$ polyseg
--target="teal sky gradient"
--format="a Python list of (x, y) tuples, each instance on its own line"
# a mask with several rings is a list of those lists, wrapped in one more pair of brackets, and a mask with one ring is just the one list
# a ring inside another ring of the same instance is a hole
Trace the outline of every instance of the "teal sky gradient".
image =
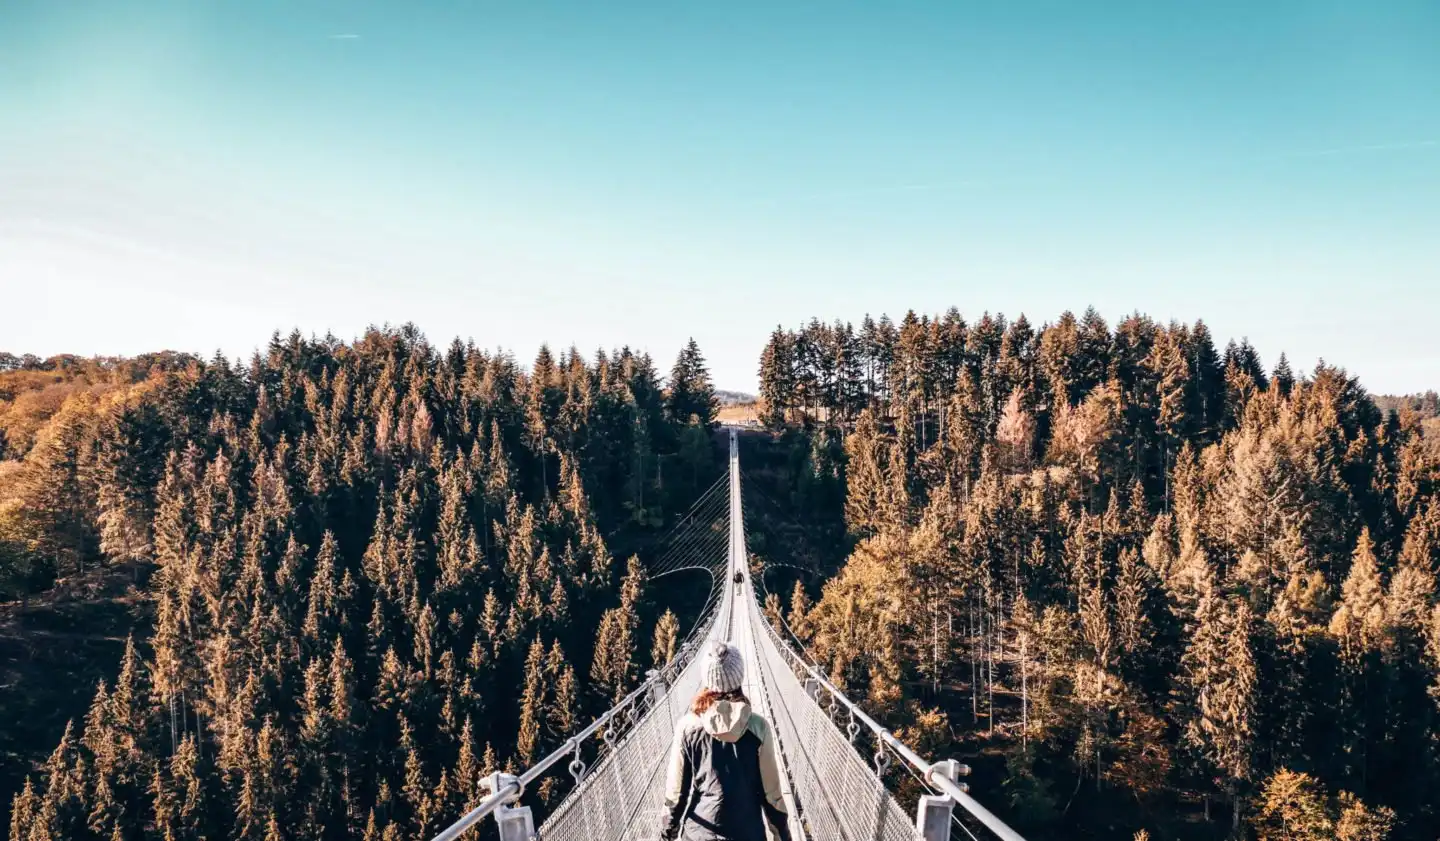
[(995, 309), (1041, 321), (1094, 304), (1112, 323), (1136, 308), (1161, 320), (1205, 318), (1219, 338), (1248, 336), (1271, 365), (1282, 349), (1303, 369), (1322, 355), (1384, 393), (1440, 387), (1440, 3), (1430, 0), (1271, 2), (808, 2), (653, 3), (7, 0), (0, 2), (0, 291), (21, 316), (4, 318), (0, 349), (16, 352), (131, 353), (162, 348), (246, 355), (275, 329), (353, 336), (370, 323), (415, 321), (438, 344), (458, 335), (530, 358), (537, 347), (643, 345), (665, 369), (688, 335), (700, 341), (720, 387), (753, 389), (758, 351), (775, 324), (959, 306), (968, 318)]

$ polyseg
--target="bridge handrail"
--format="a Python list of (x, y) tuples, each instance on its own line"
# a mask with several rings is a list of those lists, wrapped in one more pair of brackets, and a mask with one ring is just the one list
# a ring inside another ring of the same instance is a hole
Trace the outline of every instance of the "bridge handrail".
[(796, 652), (779, 634), (762, 612), (757, 611), (757, 618), (779, 650), (794, 666), (799, 668), (822, 687), (860, 723), (871, 731), (878, 743), (887, 746), (916, 770), (925, 782), (952, 798), (978, 821), (1004, 841), (1024, 841), (1026, 840), (968, 794), (962, 786), (939, 771), (938, 765), (925, 760), (867, 714), (859, 705), (852, 701), (814, 666)]

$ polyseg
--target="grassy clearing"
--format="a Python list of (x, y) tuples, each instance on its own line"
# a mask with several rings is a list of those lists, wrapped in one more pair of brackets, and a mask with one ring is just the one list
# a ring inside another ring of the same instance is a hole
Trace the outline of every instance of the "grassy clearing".
[(718, 420), (722, 423), (733, 423), (758, 422), (758, 405), (752, 402), (722, 406), (718, 413)]

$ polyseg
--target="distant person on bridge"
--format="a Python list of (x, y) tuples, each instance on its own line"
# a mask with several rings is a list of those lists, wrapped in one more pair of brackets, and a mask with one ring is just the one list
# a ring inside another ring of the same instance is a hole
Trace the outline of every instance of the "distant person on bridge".
[(766, 721), (752, 710), (742, 690), (745, 666), (738, 649), (717, 640), (704, 655), (702, 688), (692, 701), (690, 712), (677, 725), (666, 778), (665, 799), (668, 815), (660, 837), (666, 841), (766, 841), (765, 824), (767, 820), (779, 841), (790, 841), (786, 810), (781, 797), (780, 776), (772, 730)]

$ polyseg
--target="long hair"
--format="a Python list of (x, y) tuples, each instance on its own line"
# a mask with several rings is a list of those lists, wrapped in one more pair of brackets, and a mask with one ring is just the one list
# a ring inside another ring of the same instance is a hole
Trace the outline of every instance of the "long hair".
[(723, 700), (732, 702), (749, 703), (748, 699), (741, 689), (737, 688), (732, 690), (722, 691), (703, 689), (692, 699), (691, 710), (695, 715), (701, 715), (710, 709), (717, 702)]

